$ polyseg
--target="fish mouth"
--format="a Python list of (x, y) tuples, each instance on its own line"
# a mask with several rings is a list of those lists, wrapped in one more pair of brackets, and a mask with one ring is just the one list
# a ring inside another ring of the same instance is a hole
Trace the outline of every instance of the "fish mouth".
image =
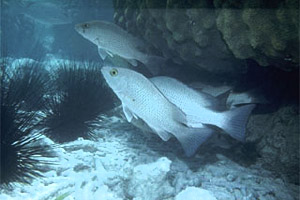
[(75, 25), (74, 29), (79, 33), (83, 33), (86, 31), (82, 28), (81, 24), (76, 24), (78, 25)]
[(76, 26), (74, 27), (75, 31), (79, 32), (79, 28)]

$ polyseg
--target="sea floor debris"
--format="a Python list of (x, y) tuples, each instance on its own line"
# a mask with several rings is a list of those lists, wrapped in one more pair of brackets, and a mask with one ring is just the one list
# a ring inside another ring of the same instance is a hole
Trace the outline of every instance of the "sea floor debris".
[(79, 139), (73, 142), (63, 144), (58, 150), (59, 162), (50, 171), (45, 174), (45, 178), (36, 179), (29, 185), (15, 184), (13, 189), (0, 191), (0, 199), (5, 200), (13, 199), (34, 200), (58, 199), (62, 197), (66, 200), (83, 199), (100, 199), (104, 200), (117, 199), (149, 199), (153, 200), (164, 199), (182, 199), (186, 194), (186, 198), (192, 196), (191, 192), (197, 194), (210, 194), (210, 198), (220, 200), (254, 199), (267, 200), (278, 199), (293, 200), (298, 198), (299, 186), (289, 184), (282, 179), (256, 165), (244, 167), (234, 162), (222, 154), (214, 154), (209, 152), (199, 153), (192, 158), (185, 158), (175, 142), (162, 142), (156, 135), (146, 136), (124, 120), (115, 116), (109, 117), (102, 116), (98, 126), (95, 131), (99, 137), (97, 141)]

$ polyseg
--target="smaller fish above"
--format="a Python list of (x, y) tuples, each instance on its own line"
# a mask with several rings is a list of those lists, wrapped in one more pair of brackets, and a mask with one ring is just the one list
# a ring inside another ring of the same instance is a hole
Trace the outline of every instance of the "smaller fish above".
[(137, 61), (138, 61), (146, 65), (146, 66), (152, 74), (158, 74), (160, 70), (160, 66), (165, 62), (164, 58), (157, 56), (152, 56), (147, 54), (143, 52), (145, 45), (142, 41), (134, 37), (128, 33), (120, 27), (113, 23), (106, 21), (91, 21), (75, 25), (75, 29), (78, 33), (91, 42), (97, 45), (99, 54), (102, 59), (104, 59), (108, 56), (113, 57), (111, 56), (117, 55), (128, 61), (131, 65), (136, 66), (138, 65)]

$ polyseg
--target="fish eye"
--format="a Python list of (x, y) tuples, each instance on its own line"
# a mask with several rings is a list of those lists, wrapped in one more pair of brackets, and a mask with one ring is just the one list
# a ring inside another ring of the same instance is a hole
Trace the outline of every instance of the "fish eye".
[(89, 28), (89, 24), (87, 23), (82, 26), (85, 28)]
[(117, 76), (118, 72), (118, 70), (117, 69), (113, 69), (110, 71), (110, 75), (113, 76)]

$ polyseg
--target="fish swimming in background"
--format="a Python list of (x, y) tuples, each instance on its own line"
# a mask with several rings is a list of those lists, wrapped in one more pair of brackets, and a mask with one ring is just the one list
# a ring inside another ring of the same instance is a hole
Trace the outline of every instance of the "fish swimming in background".
[[(237, 107), (243, 104), (269, 104), (269, 103), (260, 90), (261, 89), (252, 89), (241, 92), (230, 92), (229, 96), (226, 100), (226, 107), (231, 108)], [(234, 88), (230, 86), (224, 86), (226, 85), (216, 87), (199, 82), (195, 82), (187, 85), (189, 86), (189, 87), (197, 91), (199, 91), (203, 93), (209, 94), (215, 97), (225, 92), (230, 90), (232, 91)]]
[[(153, 84), (157, 87), (166, 98), (184, 112), (187, 118), (187, 125), (191, 127), (198, 128), (203, 128), (205, 127), (215, 129), (221, 129), (227, 133), (232, 137), (240, 141), (244, 142), (245, 140), (246, 125), (251, 112), (255, 106), (254, 104), (250, 104), (224, 111), (220, 111), (221, 104), (218, 99), (210, 95), (200, 91), (196, 91), (179, 81), (173, 78), (161, 76), (162, 77), (155, 77), (150, 79)], [(226, 100), (222, 103), (225, 104)]]
[(206, 127), (200, 128), (193, 128), (187, 127), (186, 115), (177, 107), (169, 101), (164, 96), (151, 81), (141, 74), (129, 69), (112, 67), (103, 67), (101, 71), (107, 83), (121, 101), (124, 113), (128, 121), (131, 122), (133, 118), (142, 119), (163, 141), (168, 141), (173, 134), (181, 144), (187, 156), (193, 155), (201, 144), (205, 141), (212, 135), (213, 131), (212, 129)]
[(34, 21), (46, 26), (59, 25), (69, 24), (72, 23), (72, 19), (71, 15), (61, 2), (57, 1), (53, 2), (54, 1), (30, 1), (24, 2), (10, 1), (9, 3), (8, 1), (9, 9), (9, 13), (12, 15), (18, 15), (22, 14)]
[(146, 65), (146, 66), (152, 74), (157, 74), (159, 71), (159, 67), (164, 63), (165, 59), (161, 57), (157, 56), (152, 56), (145, 54), (142, 50), (144, 47), (144, 43), (140, 40), (134, 37), (128, 33), (120, 27), (113, 23), (106, 21), (102, 21), (92, 21), (79, 24), (75, 25), (75, 30), (85, 38), (93, 43), (98, 46), (98, 51), (100, 55), (103, 60), (108, 56), (112, 56), (117, 55), (125, 59), (134, 66), (138, 65), (137, 61), (139, 61)]

